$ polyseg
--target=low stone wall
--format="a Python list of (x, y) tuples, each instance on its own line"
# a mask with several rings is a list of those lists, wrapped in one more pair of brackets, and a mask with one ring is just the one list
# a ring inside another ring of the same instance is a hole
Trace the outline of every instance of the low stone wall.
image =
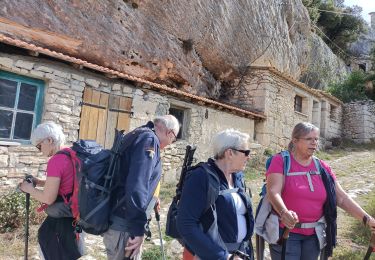
[(371, 100), (351, 102), (344, 105), (344, 116), (343, 120), (344, 130), (344, 137), (352, 140), (357, 143), (368, 143), (375, 140), (375, 102)]

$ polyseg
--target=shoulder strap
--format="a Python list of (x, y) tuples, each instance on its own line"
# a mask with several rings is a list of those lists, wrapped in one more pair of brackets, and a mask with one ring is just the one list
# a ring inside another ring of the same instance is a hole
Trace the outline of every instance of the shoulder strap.
[(199, 165), (199, 166), (203, 168), (208, 175), (208, 182), (207, 199), (206, 210), (207, 210), (214, 204), (216, 200), (219, 195), (220, 191), (220, 183), (219, 178), (216, 173), (211, 170), (207, 163), (203, 163)]
[(283, 161), (283, 170), (284, 176), (288, 174), (287, 173), (290, 171), (291, 163), (290, 152), (286, 150), (285, 151), (281, 151), (280, 153), (282, 157)]

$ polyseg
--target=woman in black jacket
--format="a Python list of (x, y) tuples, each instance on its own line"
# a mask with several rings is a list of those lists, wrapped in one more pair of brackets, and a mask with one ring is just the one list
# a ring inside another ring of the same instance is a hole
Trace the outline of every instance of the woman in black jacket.
[[(250, 240), (253, 230), (253, 218), (251, 204), (249, 195), (245, 192), (243, 171), (249, 159), (250, 150), (248, 148), (248, 135), (232, 129), (228, 129), (217, 134), (214, 138), (212, 143), (214, 155), (214, 159), (210, 159), (206, 162), (195, 167), (190, 171), (185, 181), (179, 206), (177, 221), (178, 229), (185, 243), (186, 248), (195, 255), (195, 259), (215, 260), (220, 259), (243, 259), (234, 253), (237, 251), (252, 255), (252, 249)], [(211, 206), (212, 195), (214, 203)]]

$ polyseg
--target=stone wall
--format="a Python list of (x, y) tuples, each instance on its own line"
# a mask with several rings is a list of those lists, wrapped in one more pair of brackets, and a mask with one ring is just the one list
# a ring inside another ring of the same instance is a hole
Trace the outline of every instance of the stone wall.
[[(290, 140), (291, 133), (293, 128), (297, 123), (305, 121), (311, 122), (322, 129), (321, 137), (332, 138), (341, 136), (341, 105), (326, 97), (321, 95), (316, 91), (310, 91), (275, 73), (270, 70), (262, 69), (253, 69), (247, 76), (242, 86), (232, 93), (231, 102), (235, 102), (241, 106), (263, 112), (267, 116), (267, 120), (255, 123), (255, 140), (264, 146), (269, 147), (277, 151), (286, 148)], [(296, 95), (302, 97), (302, 112), (295, 111), (294, 106), (294, 99)], [(331, 117), (330, 112), (331, 106), (335, 108), (335, 117)]]
[(344, 137), (352, 140), (357, 143), (368, 143), (375, 140), (375, 102), (371, 100), (366, 101), (362, 101), (352, 102), (344, 105), (344, 114), (343, 123), (344, 129), (343, 133)]
[[(152, 119), (157, 115), (167, 114), (171, 105), (176, 106), (184, 110), (184, 126), (182, 139), (165, 149), (162, 155), (164, 171), (163, 180), (167, 182), (175, 182), (181, 167), (186, 145), (191, 144), (199, 146), (196, 153), (197, 160), (206, 160), (211, 153), (209, 148), (213, 134), (228, 127), (236, 128), (249, 134), (253, 141), (254, 131), (254, 121), (252, 120), (210, 108), (178, 100), (169, 96), (154, 92), (147, 89), (141, 89), (123, 81), (112, 79), (84, 70), (76, 69), (68, 65), (43, 59), (37, 58), (0, 53), (0, 70), (11, 72), (28, 77), (42, 79), (45, 83), (42, 121), (51, 120), (62, 125), (64, 132), (67, 136), (68, 145), (78, 139), (82, 97), (85, 86), (108, 93), (130, 97), (133, 99), (132, 106), (132, 117), (130, 121), (130, 131)], [(19, 146), (7, 145), (0, 141), (0, 186), (5, 187), (14, 187), (26, 172), (43, 178), (46, 167), (47, 158), (42, 157), (35, 147), (30, 144), (24, 144)]]

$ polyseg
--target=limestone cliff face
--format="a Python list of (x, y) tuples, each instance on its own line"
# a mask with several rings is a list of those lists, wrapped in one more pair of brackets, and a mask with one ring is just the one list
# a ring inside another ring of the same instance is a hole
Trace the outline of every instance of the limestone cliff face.
[(270, 65), (297, 78), (306, 67), (309, 48), (308, 43), (310, 28), (308, 14), (300, 0), (235, 0), (196, 0), (182, 1), (160, 0), (89, 0), (85, 1), (75, 0), (66, 1), (52, 0), (3, 0), (0, 9), (0, 32), (17, 39), (21, 39), (70, 55), (150, 80), (164, 83), (194, 93), (215, 98), (220, 96), (223, 83), (230, 86), (235, 85), (241, 75), (246, 74), (248, 65)]
[(367, 27), (367, 33), (362, 34), (357, 41), (353, 43), (350, 47), (350, 49), (356, 56), (361, 57), (368, 57), (370, 54), (371, 50), (375, 45), (375, 28), (371, 27)]
[(327, 45), (317, 34), (311, 33), (311, 36), (309, 42), (310, 49), (309, 54), (307, 61), (308, 64), (307, 69), (301, 76), (301, 81), (313, 88), (320, 89), (325, 89), (330, 83), (339, 82), (346, 78), (349, 72), (349, 68), (342, 59), (335, 55), (332, 51)]

